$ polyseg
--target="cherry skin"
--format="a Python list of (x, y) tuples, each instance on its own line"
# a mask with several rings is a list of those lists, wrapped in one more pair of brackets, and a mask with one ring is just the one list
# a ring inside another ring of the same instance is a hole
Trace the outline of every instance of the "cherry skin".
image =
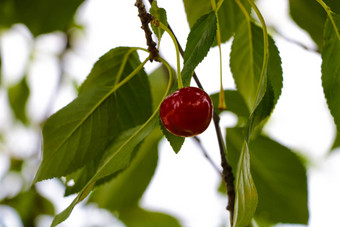
[(195, 136), (205, 131), (209, 125), (212, 118), (213, 106), (211, 100), (209, 96), (206, 92), (199, 88), (193, 87), (185, 87), (178, 90), (173, 93), (165, 98), (160, 107), (160, 115), (161, 121), (165, 128), (171, 133), (178, 136), (183, 137), (190, 137)]

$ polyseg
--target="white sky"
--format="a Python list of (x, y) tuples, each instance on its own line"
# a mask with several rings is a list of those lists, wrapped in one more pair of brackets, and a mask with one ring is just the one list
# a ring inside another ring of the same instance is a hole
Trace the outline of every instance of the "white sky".
[[(296, 150), (310, 160), (312, 164), (308, 171), (310, 220), (308, 226), (314, 227), (325, 226), (334, 226), (338, 224), (338, 211), (340, 184), (338, 179), (340, 174), (340, 152), (327, 153), (333, 141), (335, 128), (325, 102), (321, 85), (321, 75), (320, 70), (321, 60), (319, 55), (305, 50), (281, 38), (275, 36), (276, 43), (280, 51), (284, 73), (284, 85), (281, 96), (271, 119), (265, 129), (268, 134), (287, 146)], [(155, 176), (142, 201), (143, 207), (155, 210), (160, 210), (173, 214), (180, 219), (185, 227), (221, 226), (229, 218), (225, 208), (227, 199), (215, 192), (219, 182), (219, 177), (191, 140), (187, 139), (180, 153), (176, 155), (165, 140), (161, 142), (159, 165)], [(95, 61), (108, 50), (117, 46), (146, 46), (144, 36), (133, 0), (122, 1), (114, 0), (90, 0), (79, 10), (78, 21), (86, 26), (86, 33), (81, 35), (75, 51), (68, 56), (67, 73), (79, 83), (83, 81)], [(33, 92), (29, 105), (29, 112), (37, 122), (43, 117), (57, 80), (56, 61), (52, 54), (58, 53), (62, 37), (59, 33), (40, 37), (35, 47), (37, 51), (36, 60), (29, 73), (31, 88)], [(17, 25), (12, 31), (2, 38), (3, 52), (8, 62), (4, 62), (4, 83), (9, 84), (18, 80), (22, 72), (23, 65), (17, 65), (27, 59), (28, 50), (32, 43), (26, 30)], [(286, 36), (312, 47), (313, 44), (309, 37), (288, 19), (286, 0), (263, 0), (259, 2), (259, 7), (268, 25), (275, 25)], [(86, 226), (97, 224), (101, 226), (109, 226), (118, 222), (106, 212), (99, 212), (90, 207), (85, 209), (78, 206), (71, 215), (71, 217), (60, 226)], [(175, 1), (158, 0), (158, 5), (166, 9), (169, 22), (184, 48), (189, 29), (181, 0)], [(218, 50), (214, 47), (196, 71), (204, 87), (209, 93), (219, 91), (219, 69)], [(59, 212), (71, 203), (72, 198), (62, 199), (63, 189), (54, 181), (39, 183), (39, 189), (56, 203)], [(13, 129), (9, 139), (12, 150), (33, 152), (35, 147), (26, 147), (15, 142), (24, 133), (23, 140), (39, 142), (36, 136), (18, 129)], [(219, 164), (219, 153), (213, 125), (200, 137), (214, 161)], [(224, 88), (234, 88), (234, 83), (228, 67), (230, 43), (223, 45)], [(169, 37), (165, 35), (162, 41), (161, 54), (175, 67), (176, 61), (175, 50)], [(55, 111), (70, 102), (75, 96), (71, 86), (61, 91), (53, 110)], [(7, 123), (9, 110), (5, 108), (5, 96), (0, 90), (0, 106), (5, 114), (0, 115), (0, 131), (11, 126)], [(229, 114), (224, 114), (221, 122), (222, 128), (235, 125), (235, 118)], [(150, 71), (158, 65), (148, 64), (145, 70)], [(40, 223), (49, 223), (51, 219), (44, 217)]]

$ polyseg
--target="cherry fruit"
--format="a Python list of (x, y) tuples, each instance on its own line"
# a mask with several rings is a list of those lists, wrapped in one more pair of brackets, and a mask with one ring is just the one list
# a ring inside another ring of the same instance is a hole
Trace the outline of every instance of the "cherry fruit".
[(213, 106), (211, 100), (209, 96), (206, 92), (199, 88), (193, 87), (185, 87), (178, 90), (173, 93), (165, 98), (160, 107), (160, 116), (162, 123), (167, 130), (171, 133), (178, 136), (184, 137), (188, 137), (195, 136), (201, 133), (206, 130), (210, 123), (212, 116), (213, 110)]

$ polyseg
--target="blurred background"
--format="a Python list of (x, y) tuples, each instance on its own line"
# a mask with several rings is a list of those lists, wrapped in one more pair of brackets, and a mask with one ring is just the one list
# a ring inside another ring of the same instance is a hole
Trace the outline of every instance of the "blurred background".
[[(24, 24), (16, 23), (7, 28), (0, 27), (1, 76), (0, 81), (0, 226), (17, 227), (33, 222), (37, 226), (49, 226), (55, 213), (59, 213), (71, 203), (75, 196), (63, 197), (63, 185), (57, 180), (43, 181), (34, 186), (35, 193), (29, 190), (33, 178), (41, 159), (41, 125), (47, 117), (72, 101), (77, 95), (77, 88), (87, 76), (96, 60), (109, 50), (118, 46), (131, 46), (146, 47), (144, 32), (140, 28), (140, 20), (133, 0), (85, 0), (77, 10), (72, 28), (65, 32), (53, 32), (36, 36)], [(310, 214), (308, 227), (338, 226), (340, 175), (340, 150), (330, 152), (335, 136), (335, 126), (328, 110), (321, 85), (321, 58), (312, 39), (290, 19), (288, 0), (258, 0), (257, 3), (265, 19), (268, 26), (275, 29), (269, 29), (279, 49), (282, 60), (284, 84), (281, 96), (271, 118), (264, 129), (265, 133), (298, 153), (306, 162), (308, 169), (309, 210)], [(162, 211), (174, 216), (185, 226), (191, 227), (208, 226), (228, 226), (228, 214), (225, 209), (227, 202), (225, 196), (217, 192), (220, 182), (219, 176), (202, 154), (194, 141), (187, 139), (180, 153), (176, 155), (164, 138), (159, 145), (159, 164), (155, 175), (141, 201), (142, 207), (152, 210)], [(59, 226), (124, 226), (114, 215), (93, 205), (85, 205), (81, 203), (76, 207), (71, 216)], [(195, 69), (207, 93), (219, 92), (219, 57), (217, 47), (211, 49), (204, 61)], [(169, 22), (181, 44), (184, 48), (189, 29), (182, 0), (172, 1), (158, 0), (158, 5), (166, 9)], [(217, 166), (220, 161), (217, 141), (212, 124), (200, 137), (204, 146)], [(224, 88), (235, 88), (229, 68), (229, 57), (231, 41), (222, 45)], [(169, 37), (164, 35), (159, 53), (176, 68), (175, 50)], [(236, 125), (236, 117), (229, 113), (221, 115), (221, 128), (230, 127)], [(159, 66), (156, 62), (145, 66), (145, 71), (150, 72)], [(6, 1), (0, 1), (0, 7), (6, 7)], [(2, 8), (0, 12), (7, 10)], [(141, 58), (145, 57), (141, 52)]]

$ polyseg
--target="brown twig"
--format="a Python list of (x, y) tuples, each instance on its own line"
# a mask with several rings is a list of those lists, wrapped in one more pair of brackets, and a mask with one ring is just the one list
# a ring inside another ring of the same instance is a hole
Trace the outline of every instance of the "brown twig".
[(150, 52), (150, 57), (151, 57), (150, 61), (156, 60), (159, 55), (159, 53), (156, 47), (156, 43), (153, 41), (152, 37), (152, 33), (149, 27), (149, 24), (152, 19), (152, 15), (146, 12), (145, 6), (142, 0), (136, 0), (135, 6), (139, 9), (138, 10), (139, 14), (138, 15), (140, 19), (142, 24), (141, 28), (144, 30), (147, 43), (148, 47), (148, 51)]
[(228, 162), (226, 158), (226, 154), (224, 142), (222, 135), (220, 126), (219, 125), (220, 118), (214, 111), (213, 120), (214, 124), (216, 133), (217, 135), (221, 158), (222, 174), (223, 179), (226, 185), (228, 197), (228, 201), (227, 210), (229, 210), (230, 214), (230, 221), (232, 227), (233, 221), (234, 210), (235, 200), (235, 193), (234, 180), (234, 176), (232, 172), (232, 168)]
[(196, 141), (196, 142), (203, 154), (208, 161), (213, 167), (220, 176), (222, 177), (222, 174), (219, 168), (218, 167), (210, 157), (208, 153), (202, 144), (200, 139), (196, 136), (192, 138)]
[[(215, 111), (213, 114), (213, 120), (219, 145), (221, 159), (222, 173), (222, 177), (226, 185), (228, 197), (228, 201), (227, 210), (229, 210), (230, 214), (230, 222), (232, 226), (234, 211), (235, 197), (234, 176), (232, 172), (232, 168), (229, 164), (226, 158), (226, 149), (221, 131), (221, 129), (219, 125), (219, 121), (220, 119), (217, 113)], [(184, 53), (183, 49), (180, 44), (176, 36), (170, 26), (169, 24), (168, 26), (169, 30), (173, 33), (179, 48), (180, 53), (183, 58)], [(198, 87), (204, 90), (202, 85), (199, 80), (197, 75), (194, 71), (193, 73), (193, 77)], [(152, 4), (153, 0), (149, 0), (150, 4)]]
[(319, 49), (306, 46), (306, 45), (299, 41), (291, 38), (287, 36), (282, 33), (277, 29), (273, 26), (268, 26), (269, 29), (273, 30), (274, 34), (275, 33), (282, 38), (288, 42), (289, 42), (298, 46), (308, 51), (313, 52), (320, 54), (321, 53)]

